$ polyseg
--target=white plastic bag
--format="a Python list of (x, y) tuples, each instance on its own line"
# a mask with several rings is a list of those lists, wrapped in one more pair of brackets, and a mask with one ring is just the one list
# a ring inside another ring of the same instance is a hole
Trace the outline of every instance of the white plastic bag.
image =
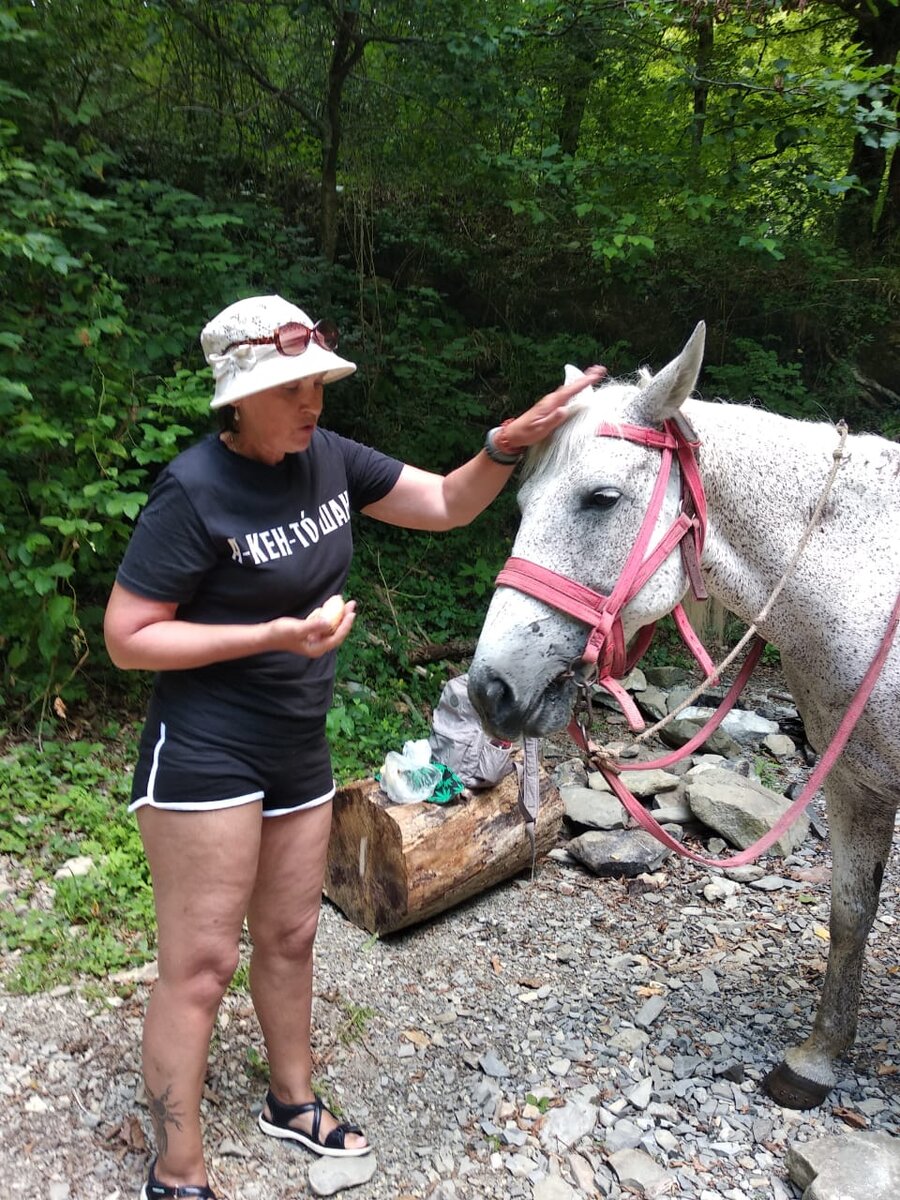
[(442, 769), (431, 764), (431, 751), (427, 738), (415, 742), (409, 741), (404, 744), (402, 753), (391, 751), (387, 753), (379, 774), (380, 786), (394, 803), (403, 804), (417, 803), (429, 799), (443, 776)]

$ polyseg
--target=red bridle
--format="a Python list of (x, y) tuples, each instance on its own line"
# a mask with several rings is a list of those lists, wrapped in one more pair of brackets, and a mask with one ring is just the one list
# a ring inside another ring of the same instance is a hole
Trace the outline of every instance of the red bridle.
[[(610, 596), (606, 596), (560, 574), (525, 559), (510, 557), (496, 578), (496, 584), (516, 588), (592, 627), (581, 659), (588, 664), (596, 664), (597, 682), (619, 702), (633, 731), (644, 729), (644, 722), (632, 698), (619, 683), (647, 650), (655, 630), (655, 623), (643, 627), (627, 649), (620, 614), (677, 546), (695, 597), (702, 600), (708, 596), (699, 570), (707, 523), (706, 500), (695, 454), (700, 442), (681, 416), (664, 422), (662, 431), (642, 426), (599, 424), (596, 436), (620, 438), (661, 451), (661, 463), (651, 498), (636, 540)], [(664, 500), (672, 466), (676, 458), (680, 469), (682, 491), (680, 512), (653, 550), (646, 553)], [(691, 625), (680, 603), (672, 611), (681, 636), (707, 676), (714, 675), (715, 667)]]

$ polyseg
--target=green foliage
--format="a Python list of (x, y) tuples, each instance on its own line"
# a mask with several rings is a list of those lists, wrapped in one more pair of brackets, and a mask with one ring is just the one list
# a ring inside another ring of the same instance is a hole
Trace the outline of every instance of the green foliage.
[(780, 777), (778, 770), (775, 764), (768, 759), (756, 757), (753, 766), (754, 772), (757, 778), (762, 785), (774, 791), (781, 791)]
[(340, 1025), (339, 1039), (344, 1046), (351, 1046), (354, 1042), (364, 1039), (368, 1024), (375, 1015), (375, 1010), (368, 1006), (360, 1005), (342, 998), (340, 1002), (343, 1010), (343, 1017)]
[(253, 1047), (249, 1045), (246, 1049), (245, 1064), (245, 1073), (252, 1082), (268, 1084), (270, 1076), (268, 1061)]
[[(125, 765), (134, 747), (112, 747), (100, 743), (45, 740), (41, 746), (24, 743), (9, 744), (0, 762), (0, 851), (14, 859), (19, 882), (14, 901), (0, 905), (0, 940), (9, 969), (4, 983), (13, 990), (30, 992), (72, 980), (73, 975), (105, 978), (109, 973), (150, 959), (150, 933), (153, 927), (153, 905), (148, 871), (134, 820), (127, 812), (127, 773)], [(56, 877), (56, 873), (69, 858), (89, 856), (94, 864), (86, 875)]]
[(707, 365), (706, 372), (718, 394), (741, 403), (759, 402), (764, 406), (785, 415), (799, 417), (818, 415), (803, 383), (801, 364), (794, 362), (782, 363), (776, 351), (763, 347), (752, 339), (736, 338), (732, 344), (737, 361), (719, 366)]
[(541, 1115), (545, 1115), (549, 1110), (551, 1106), (550, 1098), (546, 1096), (536, 1097), (534, 1094), (530, 1093), (525, 1096), (525, 1103), (538, 1109)]

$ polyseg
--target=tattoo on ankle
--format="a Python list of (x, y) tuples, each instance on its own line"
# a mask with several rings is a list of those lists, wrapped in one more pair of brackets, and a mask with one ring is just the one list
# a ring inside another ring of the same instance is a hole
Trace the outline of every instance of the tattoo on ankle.
[(179, 1105), (172, 1103), (170, 1097), (171, 1085), (157, 1096), (145, 1085), (151, 1119), (155, 1136), (158, 1154), (164, 1157), (168, 1149), (168, 1125), (172, 1125), (180, 1132), (182, 1128), (181, 1121), (183, 1114)]

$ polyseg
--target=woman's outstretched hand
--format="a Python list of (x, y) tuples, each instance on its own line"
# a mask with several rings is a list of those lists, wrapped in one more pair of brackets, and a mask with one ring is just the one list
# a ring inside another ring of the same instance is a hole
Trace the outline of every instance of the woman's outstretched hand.
[(554, 430), (564, 423), (569, 414), (566, 408), (569, 400), (589, 386), (596, 386), (607, 374), (606, 367), (596, 365), (587, 368), (579, 379), (566, 383), (543, 397), (527, 411), (504, 425), (504, 444), (516, 449), (527, 447), (543, 440)]

